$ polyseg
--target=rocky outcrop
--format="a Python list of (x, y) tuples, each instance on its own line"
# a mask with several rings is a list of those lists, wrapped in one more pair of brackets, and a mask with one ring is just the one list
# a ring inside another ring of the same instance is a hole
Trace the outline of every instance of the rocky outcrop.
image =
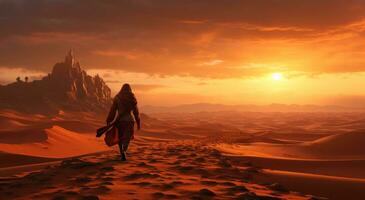
[(102, 78), (97, 75), (93, 77), (87, 74), (81, 67), (78, 61), (76, 61), (72, 50), (70, 50), (66, 56), (64, 62), (56, 63), (54, 66), (51, 73), (39, 80), (28, 82), (18, 81), (4, 86), (0, 86), (0, 108), (6, 108), (30, 112), (57, 112), (60, 110), (85, 111), (104, 111), (111, 105), (111, 91)]

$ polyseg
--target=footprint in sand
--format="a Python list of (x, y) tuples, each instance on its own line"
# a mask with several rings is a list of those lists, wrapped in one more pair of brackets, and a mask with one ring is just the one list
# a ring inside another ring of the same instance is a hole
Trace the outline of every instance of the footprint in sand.
[(132, 183), (141, 187), (145, 187), (151, 185), (151, 183), (150, 182), (142, 181), (143, 182)]
[(238, 195), (237, 200), (246, 200), (250, 199), (255, 200), (283, 200), (280, 198), (268, 196), (261, 196), (257, 195), (253, 192), (248, 192)]
[(194, 169), (196, 169), (192, 166), (183, 166), (177, 165), (179, 166), (173, 167), (173, 168), (181, 173), (187, 173), (193, 170)]
[(156, 192), (151, 195), (156, 199), (159, 199), (164, 197), (165, 196), (164, 193), (160, 192)]
[(149, 165), (144, 162), (140, 162), (135, 166), (146, 168), (153, 169), (157, 168), (151, 165)]
[(282, 185), (281, 185), (277, 183), (272, 183), (274, 184), (270, 184), (268, 187), (268, 188), (273, 190), (274, 192), (281, 193), (287, 193), (290, 191)]
[(84, 196), (79, 199), (83, 200), (99, 200), (99, 197), (94, 195), (90, 195), (88, 196)]
[(109, 182), (114, 180), (114, 178), (110, 177), (105, 177), (100, 179), (103, 181), (105, 181)]
[(232, 182), (224, 182), (220, 184), (223, 184), (221, 185), (228, 186), (236, 186), (236, 184)]
[(204, 185), (211, 186), (215, 186), (219, 184), (215, 181), (201, 181), (201, 184)]
[(68, 198), (66, 196), (56, 195), (51, 199), (54, 200), (65, 200)]
[(106, 167), (99, 168), (101, 169), (99, 170), (106, 172), (113, 171), (116, 169), (114, 167), (110, 166)]
[(173, 182), (169, 183), (175, 187), (176, 186), (184, 185), (185, 183), (181, 181), (172, 181)]
[(212, 156), (218, 158), (222, 156), (220, 152), (218, 150), (214, 149), (212, 150), (211, 150), (209, 154), (211, 155), (209, 156)]
[(155, 163), (159, 162), (159, 160), (152, 158), (153, 159), (149, 159), (148, 163)]
[(190, 157), (187, 155), (180, 155), (179, 154), (178, 159), (185, 159)]
[(242, 186), (234, 186), (227, 189), (227, 191), (234, 193), (238, 193), (247, 192), (249, 191), (246, 187)]
[(106, 186), (109, 185), (115, 185), (111, 182), (107, 181), (103, 182), (100, 184)]
[(194, 161), (198, 163), (202, 163), (206, 161), (206, 159), (202, 157), (197, 157), (199, 158), (195, 158)]
[(180, 197), (174, 194), (167, 194), (160, 192), (156, 192), (152, 194), (152, 197), (155, 199), (162, 199), (160, 198), (169, 199), (177, 199)]
[(202, 189), (197, 192), (193, 192), (191, 198), (192, 199), (196, 200), (207, 199), (211, 199), (215, 197), (216, 195), (213, 191), (203, 188), (205, 189)]
[(90, 182), (94, 179), (92, 179), (88, 177), (78, 177), (74, 179), (72, 179), (72, 183), (73, 182), (77, 184), (85, 184)]
[(139, 179), (142, 178), (159, 178), (160, 176), (161, 175), (150, 173), (136, 172), (131, 174), (130, 174), (126, 176), (124, 176), (124, 179), (128, 181), (133, 180)]
[(108, 192), (112, 190), (108, 187), (106, 186), (97, 186), (99, 187), (91, 188), (90, 188), (89, 192), (92, 194), (103, 194)]
[(224, 159), (220, 159), (218, 162), (218, 165), (223, 168), (231, 168), (232, 166), (232, 165), (229, 160)]

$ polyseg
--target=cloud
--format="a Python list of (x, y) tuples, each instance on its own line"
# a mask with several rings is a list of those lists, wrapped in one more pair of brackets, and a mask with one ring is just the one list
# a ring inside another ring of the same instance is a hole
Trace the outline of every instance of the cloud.
[[(138, 92), (144, 93), (153, 91), (157, 89), (165, 88), (168, 87), (164, 85), (152, 84), (132, 84), (131, 86), (133, 89), (134, 90)], [(108, 84), (117, 84), (121, 86), (126, 82), (115, 80), (109, 80), (105, 82)], [(117, 90), (119, 90), (116, 88), (112, 88)]]
[(201, 63), (200, 65), (212, 66), (217, 65), (218, 65), (224, 62), (223, 60), (217, 59), (213, 59), (215, 60), (211, 60)]
[[(49, 71), (54, 63), (63, 59), (64, 53), (70, 48), (74, 48), (78, 59), (85, 68), (113, 69), (153, 75), (188, 76), (218, 78), (259, 76), (271, 70), (273, 65), (287, 66), (286, 70), (299, 71), (306, 73), (328, 73), (364, 71), (365, 62), (362, 58), (365, 48), (361, 43), (365, 29), (365, 5), (362, 0), (332, 0), (310, 1), (288, 0), (226, 0), (179, 1), (159, 0), (152, 1), (140, 0), (116, 0), (112, 1), (82, 0), (61, 0), (55, 1), (47, 0), (21, 1), (1, 0), (0, 5), (0, 54), (0, 65), (12, 67), (22, 66), (31, 70)], [(264, 67), (256, 68), (248, 67), (252, 63), (260, 63)], [(210, 66), (209, 71), (205, 66)]]
[(135, 89), (137, 91), (143, 92), (147, 92), (162, 88), (163, 88), (167, 87), (163, 85), (151, 84), (134, 84), (132, 85), (133, 89)]
[(96, 56), (97, 55), (108, 57), (123, 57), (130, 60), (134, 60), (140, 57), (140, 55), (139, 55), (134, 52), (119, 50), (97, 50), (93, 52)]

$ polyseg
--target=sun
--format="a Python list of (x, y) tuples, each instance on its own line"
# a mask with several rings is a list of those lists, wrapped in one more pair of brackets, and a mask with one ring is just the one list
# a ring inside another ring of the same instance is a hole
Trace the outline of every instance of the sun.
[(273, 80), (278, 81), (282, 79), (283, 77), (281, 73), (275, 72), (276, 73), (272, 73), (272, 75), (271, 75)]

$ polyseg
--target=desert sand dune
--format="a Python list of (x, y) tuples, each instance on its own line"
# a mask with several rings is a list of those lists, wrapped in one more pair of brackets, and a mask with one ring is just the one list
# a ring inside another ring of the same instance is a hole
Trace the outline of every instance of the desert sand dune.
[[(13, 120), (22, 124), (15, 124), (12, 129), (0, 129), (0, 138), (16, 141), (17, 136), (29, 134), (17, 143), (0, 143), (0, 149), (11, 161), (4, 165), (7, 169), (0, 169), (0, 174), (38, 170), (26, 176), (15, 176), (0, 181), (0, 194), (8, 199), (99, 199), (118, 199), (122, 196), (126, 199), (317, 199), (324, 197), (331, 199), (353, 199), (357, 197), (365, 197), (363, 193), (365, 174), (362, 170), (365, 166), (365, 155), (363, 150), (364, 138), (359, 124), (364, 117), (358, 113), (353, 114), (297, 113), (228, 113), (224, 112), (208, 113), (156, 114), (152, 117), (147, 115), (142, 115), (142, 130), (137, 132), (129, 153), (129, 161), (125, 163), (118, 161), (118, 152), (107, 152), (91, 155), (87, 154), (109, 150), (100, 139), (96, 139), (93, 132), (88, 131), (103, 124), (103, 117), (87, 113), (60, 112), (55, 116), (38, 116), (33, 119), (22, 116), (18, 113), (2, 114), (4, 120)], [(18, 185), (24, 186), (27, 190), (18, 190)], [(45, 164), (51, 166), (43, 170)]]
[[(31, 125), (25, 125), (25, 124), (13, 126), (4, 126), (8, 128), (0, 130), (0, 143), (16, 144), (27, 143), (41, 142), (47, 140), (47, 136), (46, 129), (50, 129), (54, 126), (61, 127), (68, 130), (74, 131), (78, 133), (93, 133), (97, 128), (102, 125), (93, 124), (71, 120), (66, 120), (64, 121), (48, 121), (41, 123), (34, 123)], [(14, 124), (9, 124), (12, 125)]]
[(350, 178), (365, 179), (365, 173), (363, 169), (365, 166), (365, 160), (312, 160), (290, 159), (270, 158), (266, 157), (246, 156), (239, 156), (233, 155), (230, 159), (238, 165), (241, 163), (249, 162), (256, 166), (261, 167), (268, 169), (303, 173), (323, 175)]
[(103, 125), (99, 122), (100, 123), (94, 123), (87, 121), (86, 122), (82, 120), (64, 120), (60, 121), (51, 122), (48, 124), (54, 126), (54, 125), (65, 128), (65, 129), (73, 131), (80, 133), (90, 133), (94, 132), (97, 128), (101, 127)]
[(289, 140), (299, 142), (309, 142), (331, 135), (330, 133), (317, 134), (309, 133), (304, 133), (300, 132), (296, 133), (279, 133), (271, 132), (267, 134), (267, 137), (274, 139), (283, 140)]
[(351, 132), (353, 133), (336, 134), (329, 136), (325, 136), (319, 139), (309, 142), (293, 142), (291, 145), (290, 141), (280, 143), (278, 140), (274, 140), (270, 138), (265, 138), (261, 136), (252, 138), (236, 139), (237, 143), (242, 143), (242, 145), (233, 144), (235, 145), (222, 144), (217, 148), (228, 153), (245, 155), (248, 156), (274, 157), (278, 158), (299, 159), (311, 159), (340, 160), (365, 159), (365, 151), (363, 147), (365, 143), (365, 134), (361, 132)]
[(329, 155), (340, 158), (345, 156), (352, 157), (365, 158), (365, 150), (364, 146), (365, 142), (365, 131), (358, 131), (354, 132), (333, 135), (321, 138), (312, 142), (307, 143), (304, 145), (308, 145), (308, 149), (314, 153), (318, 154)]
[[(35, 138), (44, 140), (38, 142), (34, 142), (23, 144), (10, 144), (0, 143), (0, 148), (2, 151), (26, 155), (46, 157), (55, 158), (62, 158), (79, 155), (86, 154), (99, 151), (104, 151), (108, 149), (101, 141), (96, 139), (93, 135), (89, 135), (81, 134), (67, 130), (61, 127), (57, 126), (53, 126), (52, 128), (43, 130), (33, 130), (36, 132), (28, 132), (23, 134), (30, 134)], [(37, 138), (39, 135), (39, 133), (43, 133), (42, 138)], [(43, 138), (43, 135), (47, 137)]]
[(53, 116), (46, 116), (42, 115), (21, 113), (9, 110), (0, 111), (0, 122), (5, 125), (0, 127), (0, 150), (9, 153), (48, 158), (62, 158), (81, 155), (99, 151), (107, 150), (102, 141), (98, 140), (94, 137), (94, 130), (102, 125), (100, 118), (93, 114), (87, 113), (61, 112)]
[(292, 190), (299, 191), (303, 193), (308, 193), (319, 196), (325, 197), (329, 199), (339, 200), (348, 199), (365, 199), (365, 192), (363, 188), (365, 187), (365, 179), (344, 178), (335, 176), (325, 176), (316, 174), (312, 174), (292, 172), (276, 170), (263, 170), (262, 174), (256, 177), (256, 181), (268, 182), (277, 182), (285, 186), (288, 190)]
[(131, 159), (126, 162), (120, 162), (116, 153), (101, 154), (96, 156), (86, 156), (79, 159), (66, 160), (59, 164), (45, 169), (39, 172), (32, 173), (20, 178), (12, 179), (5, 179), (0, 182), (0, 195), (7, 199), (116, 199), (236, 199), (268, 199), (272, 200), (281, 199), (308, 199), (312, 196), (306, 196), (287, 191), (281, 191), (251, 182), (251, 177), (254, 172), (245, 169), (249, 167), (238, 167), (231, 164), (229, 160), (216, 151), (193, 142), (173, 142), (156, 142), (152, 144), (147, 144), (149, 148), (141, 146), (132, 145), (129, 154)]
[[(365, 174), (363, 170), (365, 167), (365, 159), (360, 160), (356, 159), (337, 160), (319, 159), (317, 154), (316, 159), (298, 159), (295, 157), (302, 158), (306, 155), (301, 148), (288, 148), (270, 147), (263, 145), (255, 145), (255, 144), (244, 150), (233, 146), (223, 148), (220, 146), (217, 148), (224, 152), (228, 152), (234, 155), (239, 155), (243, 153), (252, 156), (236, 157), (232, 158), (237, 165), (241, 163), (247, 164), (247, 162), (256, 167), (263, 173), (257, 174), (253, 177), (254, 181), (261, 183), (276, 182), (284, 186), (290, 190), (297, 191), (307, 194), (311, 194), (324, 197), (331, 199), (361, 199), (365, 198), (365, 193), (363, 189), (365, 186)], [(335, 152), (331, 157), (336, 159)], [(327, 158), (329, 156), (320, 155)], [(279, 155), (281, 157), (275, 157)]]

